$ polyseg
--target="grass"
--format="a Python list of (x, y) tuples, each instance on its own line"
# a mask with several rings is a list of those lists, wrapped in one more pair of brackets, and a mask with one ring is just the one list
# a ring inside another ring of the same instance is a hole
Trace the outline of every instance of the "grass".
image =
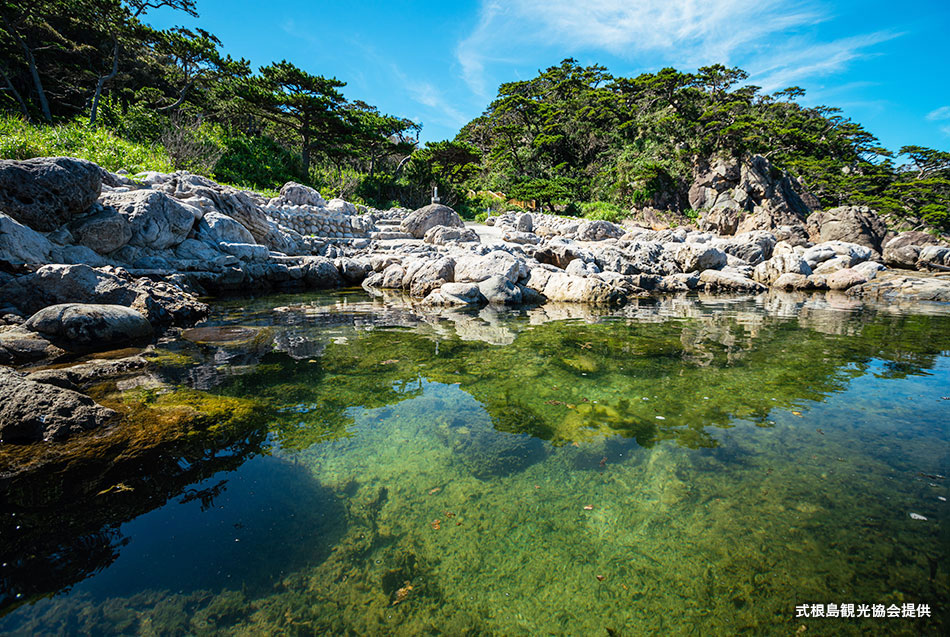
[(599, 201), (579, 203), (581, 214), (584, 218), (592, 220), (604, 220), (615, 223), (619, 223), (630, 215), (629, 211), (611, 203)]
[(80, 121), (75, 121), (51, 125), (33, 125), (17, 117), (0, 114), (0, 158), (20, 160), (44, 156), (68, 156), (89, 160), (110, 171), (116, 171), (123, 168), (134, 174), (145, 171), (173, 172), (175, 168), (162, 146), (139, 144), (122, 139), (106, 129), (91, 127)]

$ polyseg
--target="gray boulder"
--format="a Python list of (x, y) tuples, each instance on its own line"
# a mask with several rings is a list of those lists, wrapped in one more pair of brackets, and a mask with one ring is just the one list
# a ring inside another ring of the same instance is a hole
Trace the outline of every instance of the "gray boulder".
[(940, 239), (928, 233), (917, 231), (902, 232), (884, 244), (883, 251), (883, 259), (885, 264), (894, 267), (912, 269), (916, 266), (922, 246), (941, 245)]
[(684, 273), (696, 272), (708, 269), (718, 269), (727, 265), (727, 254), (722, 250), (703, 243), (684, 243), (673, 249), (674, 258)]
[(63, 247), (59, 252), (63, 263), (68, 264), (84, 264), (93, 267), (103, 267), (109, 265), (108, 261), (98, 253), (85, 246), (77, 245)]
[(207, 224), (211, 237), (218, 241), (234, 243), (256, 243), (254, 236), (238, 221), (230, 217), (219, 212), (209, 212), (205, 214), (203, 221)]
[(459, 307), (480, 305), (487, 302), (481, 292), (478, 284), (472, 283), (454, 283), (445, 283), (438, 289), (431, 292), (422, 302), (427, 305), (450, 307)]
[(524, 260), (509, 253), (501, 250), (495, 250), (483, 256), (467, 256), (456, 258), (455, 265), (454, 277), (455, 282), (480, 282), (494, 275), (500, 275), (515, 283), (528, 274)]
[(218, 245), (221, 250), (238, 258), (239, 260), (247, 262), (263, 262), (268, 260), (270, 252), (266, 246), (252, 243), (235, 243), (223, 242)]
[(453, 243), (457, 243), (480, 242), (478, 234), (473, 230), (469, 228), (462, 228), (442, 226), (436, 226), (429, 229), (425, 234), (423, 239), (425, 243), (436, 245), (445, 245)]
[(754, 280), (766, 285), (771, 285), (781, 278), (784, 274), (796, 274), (806, 277), (812, 273), (812, 269), (802, 257), (794, 253), (788, 253), (774, 256), (770, 259), (759, 264), (755, 267), (753, 275)]
[(35, 230), (43, 232), (50, 232), (63, 225), (73, 217), (87, 211), (95, 202), (101, 192), (102, 172), (98, 166), (88, 161), (66, 157), (45, 157), (20, 161), (0, 160), (0, 210)]
[(107, 254), (119, 249), (129, 243), (133, 235), (132, 227), (127, 216), (120, 214), (113, 208), (100, 208), (98, 211), (75, 220), (68, 226), (75, 242), (100, 254)]
[(522, 293), (519, 287), (503, 276), (498, 275), (494, 275), (478, 283), (478, 288), (480, 292), (491, 305), (500, 305), (514, 306), (522, 304)]
[(413, 211), (400, 223), (400, 230), (411, 235), (415, 238), (422, 239), (431, 228), (438, 226), (443, 226), (463, 228), (464, 224), (459, 216), (452, 208), (439, 204), (431, 204)]
[(65, 349), (86, 349), (91, 348), (99, 350), (110, 349), (118, 345), (150, 339), (153, 334), (153, 328), (144, 316), (131, 308), (119, 305), (90, 304), (75, 303), (49, 306), (32, 315), (25, 323), (25, 327), (42, 335)]
[(104, 195), (101, 201), (106, 206), (111, 206), (128, 221), (132, 234), (129, 244), (137, 246), (161, 250), (172, 247), (182, 242), (192, 230), (196, 220), (201, 214), (197, 208), (183, 204), (162, 192), (151, 190), (138, 190), (125, 193), (112, 193)]
[(845, 290), (868, 281), (868, 277), (858, 270), (851, 268), (844, 268), (828, 274), (825, 278), (828, 289), (835, 290)]
[(758, 293), (766, 290), (765, 286), (736, 272), (713, 270), (705, 270), (700, 275), (700, 283), (707, 291), (724, 291), (750, 293)]
[(278, 197), (270, 201), (271, 205), (275, 205), (279, 206), (288, 205), (326, 207), (327, 203), (318, 191), (310, 187), (294, 182), (287, 182), (281, 189)]
[(865, 246), (880, 254), (882, 247), (882, 243), (887, 233), (886, 225), (876, 212), (865, 206), (842, 206), (823, 212), (816, 212), (808, 217), (807, 228), (812, 241), (819, 243), (836, 240)]
[(53, 246), (47, 238), (29, 227), (22, 224), (5, 214), (0, 213), (0, 260), (12, 263), (45, 264), (51, 261)]
[(626, 232), (622, 226), (603, 220), (595, 220), (580, 224), (577, 230), (576, 239), (580, 241), (601, 241), (606, 239), (623, 237)]
[(115, 422), (118, 417), (117, 413), (98, 404), (89, 397), (74, 391), (26, 379), (24, 375), (7, 368), (0, 367), (0, 443), (26, 444), (42, 441), (62, 441), (77, 433), (100, 428)]
[(355, 205), (340, 198), (333, 198), (325, 205), (329, 211), (347, 215), (355, 215), (359, 213)]

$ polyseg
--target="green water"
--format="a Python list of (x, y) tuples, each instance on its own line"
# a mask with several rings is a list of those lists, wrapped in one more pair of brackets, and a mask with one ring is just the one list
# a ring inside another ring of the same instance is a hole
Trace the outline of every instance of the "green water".
[[(64, 505), (70, 517), (69, 533), (31, 545), (29, 533), (13, 542), (14, 525), (54, 528), (63, 515), (19, 486), (0, 513), (3, 608), (0, 630), (14, 634), (211, 634), (494, 635), (945, 634), (950, 623), (950, 524), (948, 520), (950, 445), (950, 313), (939, 307), (919, 307), (913, 312), (776, 296), (764, 302), (688, 298), (653, 302), (611, 313), (553, 306), (525, 312), (425, 314), (405, 304), (373, 302), (358, 293), (222, 302), (208, 324), (228, 329), (187, 332), (151, 353), (156, 374), (168, 384), (258, 401), (267, 424), (237, 436), (194, 432), (195, 445), (170, 447), (156, 460), (135, 464), (150, 480), (110, 478), (126, 487), (103, 507), (95, 497)], [(817, 604), (929, 604), (930, 618), (796, 618), (796, 605)]]

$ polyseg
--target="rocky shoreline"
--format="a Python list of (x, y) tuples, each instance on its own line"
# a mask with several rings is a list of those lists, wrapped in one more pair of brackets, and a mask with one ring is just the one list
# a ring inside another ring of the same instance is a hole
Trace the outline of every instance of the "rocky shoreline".
[(595, 221), (524, 212), (508, 212), (479, 224), (465, 224), (451, 208), (435, 203), (417, 210), (375, 210), (336, 199), (327, 202), (312, 188), (288, 182), (274, 198), (229, 187), (189, 173), (117, 175), (81, 159), (55, 158), (0, 162), (0, 366), (0, 440), (3, 444), (56, 440), (115, 421), (116, 413), (92, 401), (75, 385), (27, 377), (18, 369), (65, 363), (92, 352), (148, 343), (168, 327), (190, 327), (207, 315), (201, 296), (360, 286), (377, 297), (396, 291), (425, 309), (538, 305), (550, 302), (618, 306), (652, 295), (695, 292), (761, 294), (770, 290), (833, 291), (853, 297), (912, 302), (950, 302), (950, 246), (933, 235), (915, 231), (895, 233), (871, 209), (849, 206), (813, 213), (793, 182), (758, 156), (747, 162), (714, 162), (698, 175), (689, 196), (693, 206), (706, 210), (693, 226), (667, 227), (650, 210), (639, 216), (643, 223)]

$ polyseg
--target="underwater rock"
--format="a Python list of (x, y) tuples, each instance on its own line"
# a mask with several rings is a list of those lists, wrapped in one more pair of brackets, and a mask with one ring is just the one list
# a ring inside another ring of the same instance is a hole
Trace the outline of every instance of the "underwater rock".
[(544, 441), (530, 434), (502, 432), (492, 428), (473, 426), (463, 426), (446, 426), (438, 428), (438, 434), (452, 450), (457, 461), (476, 477), (483, 480), (495, 477), (509, 475), (521, 471), (544, 458), (545, 450)]

